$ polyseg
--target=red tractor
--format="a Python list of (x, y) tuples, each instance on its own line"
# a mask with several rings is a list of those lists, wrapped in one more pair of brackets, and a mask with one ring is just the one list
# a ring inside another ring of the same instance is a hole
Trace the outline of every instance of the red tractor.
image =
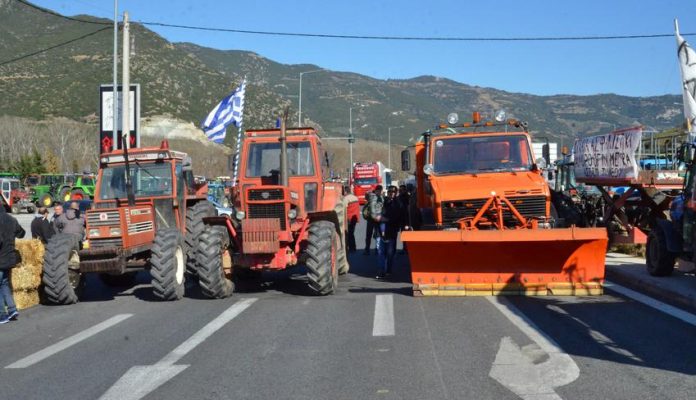
[(203, 294), (211, 298), (223, 298), (232, 294), (234, 287), (231, 277), (240, 273), (267, 270), (281, 270), (300, 264), (306, 264), (308, 285), (314, 294), (325, 295), (335, 293), (338, 275), (348, 273), (345, 234), (347, 205), (343, 197), (341, 184), (328, 181), (328, 169), (322, 164), (322, 157), (328, 164), (328, 159), (322, 150), (320, 137), (313, 128), (296, 128), (285, 130), (284, 123), (280, 129), (246, 131), (239, 160), (239, 178), (234, 193), (234, 215), (204, 218), (205, 223), (212, 226), (201, 234), (197, 252), (199, 281)]
[(24, 210), (28, 213), (34, 213), (36, 209), (35, 205), (31, 202), (27, 191), (22, 188), (18, 179), (12, 178), (0, 178), (0, 206), (6, 207), (6, 211), (10, 211), (14, 214), (19, 214)]
[(43, 279), (46, 301), (56, 304), (71, 304), (77, 302), (84, 285), (86, 273), (98, 273), (106, 285), (120, 286), (132, 282), (138, 269), (150, 269), (154, 295), (161, 300), (177, 300), (183, 296), (185, 272), (199, 270), (193, 253), (204, 225), (203, 218), (216, 215), (215, 209), (207, 200), (207, 185), (195, 184), (190, 159), (185, 153), (169, 150), (167, 141), (163, 141), (161, 146), (128, 150), (119, 150), (101, 155), (93, 208), (86, 211), (86, 240), (75, 234), (56, 234), (47, 243), (44, 262)]

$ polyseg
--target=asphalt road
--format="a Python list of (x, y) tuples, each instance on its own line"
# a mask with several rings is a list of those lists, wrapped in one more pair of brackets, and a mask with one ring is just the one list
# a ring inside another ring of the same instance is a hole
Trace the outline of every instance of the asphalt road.
[[(90, 277), (85, 299), (76, 305), (59, 307), (38, 306), (22, 312), (19, 321), (0, 326), (0, 399), (272, 399), (637, 399), (692, 399), (696, 390), (696, 315), (685, 313), (675, 316), (613, 292), (598, 297), (418, 298), (411, 296), (406, 255), (397, 255), (397, 273), (388, 281), (374, 280), (376, 256), (364, 256), (361, 251), (350, 255), (351, 272), (340, 279), (338, 293), (325, 297), (308, 296), (301, 270), (290, 273), (264, 275), (259, 281), (244, 281), (230, 299), (203, 300), (195, 283), (188, 284), (185, 299), (163, 304), (152, 299), (147, 273), (140, 273), (137, 286), (120, 290), (104, 287), (96, 277)], [(364, 243), (359, 233), (358, 247)]]

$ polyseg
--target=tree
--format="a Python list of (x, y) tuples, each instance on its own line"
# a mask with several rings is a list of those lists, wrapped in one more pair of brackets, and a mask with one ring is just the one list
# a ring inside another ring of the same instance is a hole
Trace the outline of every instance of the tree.
[(59, 173), (60, 169), (60, 161), (52, 149), (46, 148), (46, 153), (44, 157), (44, 164), (45, 172), (54, 174)]

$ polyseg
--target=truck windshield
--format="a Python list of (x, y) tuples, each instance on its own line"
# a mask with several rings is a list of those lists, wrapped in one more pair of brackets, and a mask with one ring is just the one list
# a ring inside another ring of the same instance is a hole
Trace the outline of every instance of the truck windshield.
[(367, 178), (355, 178), (354, 180), (354, 184), (359, 185), (368, 185), (377, 184), (378, 182), (376, 177), (369, 177)]
[(522, 135), (509, 135), (505, 136), (464, 137), (448, 138), (434, 138), (433, 143), (433, 165), (435, 174), (474, 173), (482, 173), (508, 171), (521, 171), (530, 170), (532, 166), (532, 157), (526, 136)]
[[(246, 177), (252, 177), (271, 176), (280, 172), (280, 143), (251, 143), (248, 154), (246, 170)], [(287, 145), (287, 153), (289, 176), (312, 176), (315, 172), (313, 161), (312, 149), (309, 142), (289, 142)]]
[[(145, 164), (141, 163), (132, 163), (130, 166), (130, 173), (135, 197), (172, 196), (172, 175), (171, 164), (167, 163), (149, 163)], [(104, 168), (102, 174), (102, 179), (98, 181), (100, 188), (100, 199), (104, 200), (122, 198), (127, 198), (125, 179), (125, 165), (117, 165)]]

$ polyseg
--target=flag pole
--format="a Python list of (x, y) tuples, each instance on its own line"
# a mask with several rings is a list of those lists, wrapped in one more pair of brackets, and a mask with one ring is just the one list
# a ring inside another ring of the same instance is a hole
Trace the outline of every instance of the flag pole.
[[(236, 143), (236, 147), (234, 159), (234, 167), (232, 185), (234, 188), (237, 184), (238, 172), (239, 166), (238, 168), (239, 163), (241, 142), (242, 138), (243, 122), (243, 106), (239, 121), (238, 132)], [(244, 94), (246, 89), (246, 76), (245, 76), (242, 83), (242, 87), (244, 88)]]

